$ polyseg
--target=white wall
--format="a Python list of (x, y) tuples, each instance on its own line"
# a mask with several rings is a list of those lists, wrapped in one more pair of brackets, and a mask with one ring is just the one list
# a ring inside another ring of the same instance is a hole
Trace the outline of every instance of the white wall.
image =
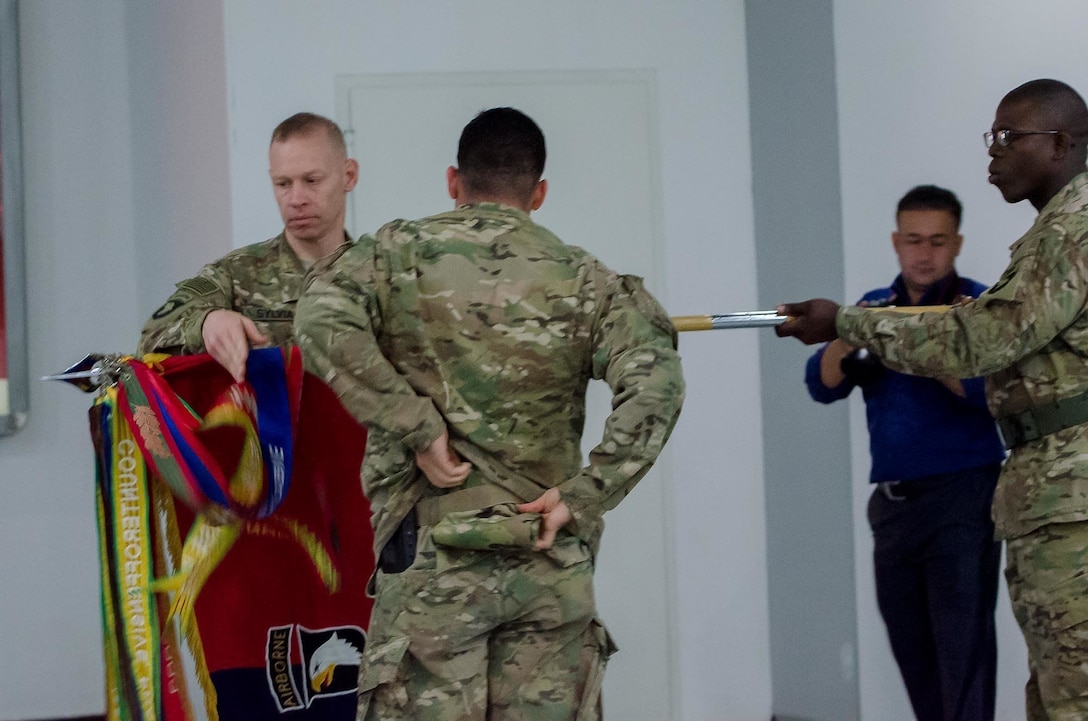
[[(34, 378), (61, 370), (90, 352), (132, 352), (143, 320), (170, 292), (174, 280), (196, 271), (204, 260), (230, 249), (222, 17), (218, 0), (188, 0), (182, 12), (163, 3), (150, 6), (137, 0), (20, 2), (30, 376)], [(13, 436), (0, 438), (0, 690), (0, 719), (19, 719), (100, 714), (104, 706), (92, 456), (85, 414), (92, 398), (64, 384), (32, 381), (28, 426)]]
[(221, 0), (186, 0), (182, 2), (147, 2), (143, 0), (124, 0), (126, 12), (131, 140), (133, 147), (133, 203), (140, 284), (136, 301), (140, 323), (170, 295), (177, 280), (194, 275), (203, 264), (221, 256), (233, 247), (228, 164), (228, 133), (223, 10)]
[[(1088, 5), (1081, 0), (1040, 0), (1029, 4), (1007, 0), (919, 0), (909, 3), (835, 0), (835, 10), (847, 302), (892, 278), (897, 270), (889, 239), (897, 199), (914, 184), (931, 182), (953, 189), (964, 203), (964, 249), (958, 264), (960, 271), (988, 284), (996, 280), (1008, 259), (1007, 247), (1029, 227), (1035, 211), (1026, 203), (1010, 207), (987, 181), (988, 160), (981, 133), (990, 129), (997, 103), (1011, 88), (1033, 78), (1054, 77), (1088, 94), (1088, 46), (1084, 41), (1084, 28), (1088, 27)], [(900, 721), (911, 714), (889, 650), (875, 602), (871, 566), (871, 538), (865, 518), (868, 473), (867, 440), (863, 406), (856, 398), (851, 409), (854, 471), (862, 716), (867, 721)], [(999, 719), (1023, 719), (1023, 685), (1027, 677), (1025, 650), (1003, 586), (999, 598)]]
[[(139, 322), (131, 301), (135, 268), (132, 257), (131, 149), (127, 140), (128, 124), (125, 67), (122, 5), (116, 1), (89, 6), (70, 4), (64, 18), (51, 17), (47, 7), (22, 3), (21, 18), (24, 166), (27, 241), (29, 368), (32, 377), (57, 372), (92, 350), (123, 348)], [(102, 707), (101, 641), (93, 496), (93, 466), (86, 419), (87, 396), (59, 384), (32, 384), (28, 425), (17, 434), (0, 440), (0, 618), (0, 716), (11, 719), (83, 713)], [(42, 679), (65, 679), (61, 692)]]

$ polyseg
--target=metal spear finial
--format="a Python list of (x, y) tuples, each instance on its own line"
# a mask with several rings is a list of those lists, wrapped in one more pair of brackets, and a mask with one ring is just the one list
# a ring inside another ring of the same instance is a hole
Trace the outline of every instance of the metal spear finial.
[(57, 380), (67, 382), (86, 392), (93, 392), (104, 386), (117, 382), (122, 367), (119, 355), (89, 354), (81, 360), (58, 374), (43, 376), (39, 380)]

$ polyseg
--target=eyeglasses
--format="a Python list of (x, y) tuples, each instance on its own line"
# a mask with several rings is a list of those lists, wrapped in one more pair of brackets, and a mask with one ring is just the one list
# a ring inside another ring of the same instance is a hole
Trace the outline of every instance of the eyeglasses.
[(1018, 131), (1006, 129), (1002, 129), (995, 131), (988, 131), (983, 134), (984, 141), (987, 148), (991, 148), (995, 142), (1001, 147), (1008, 147), (1018, 136), (1035, 135), (1041, 135), (1058, 134), (1062, 132), (1058, 130), (1034, 131)]

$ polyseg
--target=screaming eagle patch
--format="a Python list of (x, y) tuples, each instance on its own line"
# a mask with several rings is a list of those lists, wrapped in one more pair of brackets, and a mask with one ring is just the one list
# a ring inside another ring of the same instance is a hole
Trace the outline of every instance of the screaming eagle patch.
[(294, 624), (269, 628), (266, 649), (266, 669), (270, 692), (281, 713), (308, 708), (319, 698), (356, 693), (359, 664), (366, 641), (365, 631), (357, 626), (342, 626), (315, 630)]

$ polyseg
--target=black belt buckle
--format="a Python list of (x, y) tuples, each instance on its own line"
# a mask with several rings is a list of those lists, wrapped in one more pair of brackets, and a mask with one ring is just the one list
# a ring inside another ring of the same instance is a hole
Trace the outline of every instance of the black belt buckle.
[(1007, 417), (996, 420), (1003, 444), (1006, 450), (1010, 450), (1020, 445), (1026, 441), (1022, 432), (1020, 426), (1015, 417)]
[(899, 482), (897, 481), (888, 481), (878, 483), (878, 487), (884, 496), (890, 501), (897, 502), (908, 500), (909, 496), (907, 495), (900, 495), (895, 492)]
[(1013, 415), (998, 420), (998, 427), (1006, 449), (1011, 449), (1015, 447), (1041, 438), (1044, 434), (1034, 411), (1030, 410)]
[(416, 512), (414, 506), (409, 513), (402, 521), (382, 549), (378, 561), (378, 568), (383, 572), (389, 574), (399, 574), (411, 566), (415, 559), (418, 525)]
[(887, 499), (894, 502), (900, 502), (913, 499), (921, 495), (932, 487), (936, 477), (919, 480), (888, 481), (879, 483), (880, 490)]

